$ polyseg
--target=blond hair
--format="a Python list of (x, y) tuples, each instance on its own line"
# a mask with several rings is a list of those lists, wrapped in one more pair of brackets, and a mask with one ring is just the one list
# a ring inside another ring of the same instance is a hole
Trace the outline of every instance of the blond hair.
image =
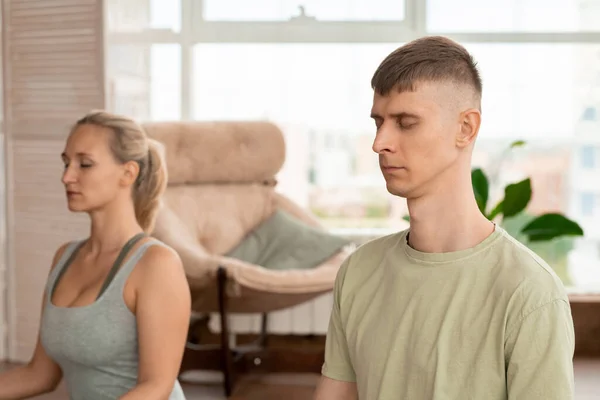
[(125, 163), (131, 161), (137, 162), (139, 166), (139, 173), (132, 192), (136, 217), (139, 224), (145, 232), (149, 233), (153, 232), (155, 219), (160, 205), (161, 198), (167, 184), (167, 173), (164, 159), (163, 146), (155, 140), (148, 138), (141, 125), (129, 118), (100, 110), (90, 112), (76, 122), (71, 132), (81, 125), (88, 124), (110, 129), (114, 134), (110, 144), (111, 151), (118, 162)]

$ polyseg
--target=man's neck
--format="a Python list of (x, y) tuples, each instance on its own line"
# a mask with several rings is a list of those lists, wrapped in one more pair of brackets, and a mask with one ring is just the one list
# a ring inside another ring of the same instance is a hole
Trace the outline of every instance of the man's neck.
[(409, 245), (419, 251), (429, 253), (442, 253), (460, 251), (474, 247), (494, 232), (494, 224), (487, 219), (479, 210), (472, 192), (472, 188), (466, 184), (460, 185), (455, 185), (447, 190), (438, 192), (439, 194), (407, 200), (410, 218), (410, 224)]

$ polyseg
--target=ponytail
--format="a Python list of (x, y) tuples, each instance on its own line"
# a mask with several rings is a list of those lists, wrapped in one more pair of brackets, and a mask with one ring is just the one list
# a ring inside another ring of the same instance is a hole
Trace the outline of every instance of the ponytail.
[(152, 139), (148, 139), (148, 152), (146, 157), (139, 161), (140, 167), (139, 175), (134, 189), (133, 196), (136, 218), (139, 224), (145, 232), (149, 234), (153, 231), (156, 216), (159, 208), (162, 195), (165, 190), (167, 183), (167, 173), (163, 155), (164, 148), (160, 143)]

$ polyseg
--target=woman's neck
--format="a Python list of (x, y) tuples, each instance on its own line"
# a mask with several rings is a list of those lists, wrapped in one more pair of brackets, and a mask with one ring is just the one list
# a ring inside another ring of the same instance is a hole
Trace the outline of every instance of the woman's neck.
[(124, 204), (119, 204), (109, 205), (101, 210), (98, 210), (90, 213), (91, 224), (89, 242), (88, 240), (89, 250), (92, 254), (98, 254), (117, 251), (133, 236), (143, 231), (136, 219), (133, 204), (129, 203)]

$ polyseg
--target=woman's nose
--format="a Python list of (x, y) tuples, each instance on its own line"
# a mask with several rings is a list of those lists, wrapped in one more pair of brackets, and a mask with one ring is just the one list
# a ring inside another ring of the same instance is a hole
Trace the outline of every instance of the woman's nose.
[(69, 165), (64, 170), (62, 177), (62, 183), (66, 185), (66, 184), (73, 183), (76, 179), (76, 174)]

